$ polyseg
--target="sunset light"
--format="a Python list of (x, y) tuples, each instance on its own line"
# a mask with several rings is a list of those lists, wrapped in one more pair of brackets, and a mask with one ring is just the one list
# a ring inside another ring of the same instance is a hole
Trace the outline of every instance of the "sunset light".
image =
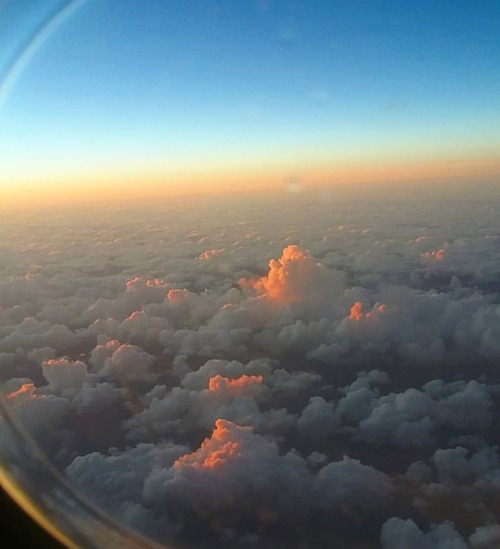
[[(105, 0), (0, 1), (0, 486), (66, 548), (93, 549), (499, 549), (500, 533), (500, 0)], [(0, 501), (5, 549), (44, 546)]]
[(227, 391), (237, 393), (244, 392), (246, 387), (250, 387), (253, 385), (263, 383), (263, 376), (257, 375), (249, 376), (245, 375), (233, 380), (218, 375), (210, 378), (208, 387), (209, 391)]
[[(318, 1), (311, 6), (293, 2), (201, 2), (194, 10), (176, 0), (138, 5), (114, 0), (110, 3), (74, 2), (40, 40), (34, 42), (21, 70), (10, 81), (0, 114), (0, 146), (4, 154), (0, 175), (0, 201), (4, 207), (63, 204), (68, 202), (125, 201), (198, 193), (213, 194), (284, 189), (289, 178), (298, 176), (304, 189), (349, 184), (389, 183), (400, 186), (406, 182), (487, 179), (500, 174), (500, 147), (498, 95), (499, 76), (494, 63), (498, 56), (496, 41), (487, 39), (498, 10), (490, 3), (477, 10), (463, 1), (457, 10), (442, 5), (434, 18), (426, 8), (405, 3), (391, 8)], [(363, 29), (371, 28), (367, 41)]]
[(174, 464), (174, 467), (180, 468), (188, 466), (196, 468), (199, 467), (203, 469), (215, 469), (225, 467), (230, 461), (243, 458), (244, 447), (237, 441), (230, 440), (233, 432), (251, 431), (249, 428), (243, 428), (235, 426), (226, 421), (220, 419), (215, 422), (215, 427), (211, 437), (206, 439), (195, 453), (180, 457)]

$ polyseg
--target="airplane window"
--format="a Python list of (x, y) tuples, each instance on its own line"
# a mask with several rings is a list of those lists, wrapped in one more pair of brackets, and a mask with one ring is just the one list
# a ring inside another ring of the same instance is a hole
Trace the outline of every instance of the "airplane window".
[(0, 12), (0, 485), (65, 547), (208, 549), (491, 549), (500, 546), (500, 226), (500, 3), (493, 1), (418, 2), (315, 0), (149, 0), (4, 2)]

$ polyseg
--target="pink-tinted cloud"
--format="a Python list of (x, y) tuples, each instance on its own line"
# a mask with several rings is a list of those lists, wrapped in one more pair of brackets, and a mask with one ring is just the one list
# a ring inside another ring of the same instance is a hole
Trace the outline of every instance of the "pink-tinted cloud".
[(361, 302), (357, 301), (351, 307), (349, 316), (349, 320), (355, 321), (359, 321), (365, 319), (370, 319), (375, 317), (375, 315), (385, 313), (387, 309), (385, 305), (383, 304), (376, 305), (372, 310), (366, 313), (363, 312), (363, 306)]
[(14, 403), (18, 403), (23, 401), (34, 397), (36, 389), (33, 383), (24, 383), (16, 390), (8, 392), (6, 396), (8, 400)]
[(445, 258), (446, 252), (447, 254), (448, 245), (446, 242), (442, 247), (437, 249), (425, 252), (421, 254), (421, 258), (426, 260), (430, 260), (441, 261)]
[(243, 375), (236, 379), (232, 379), (219, 375), (217, 375), (209, 379), (208, 390), (214, 392), (228, 392), (237, 394), (247, 392), (247, 389), (252, 390), (255, 386), (263, 383), (263, 377), (260, 375)]
[(215, 420), (215, 427), (211, 436), (203, 441), (199, 449), (193, 453), (182, 456), (175, 461), (174, 467), (180, 468), (188, 466), (189, 467), (205, 469), (216, 469), (222, 467), (231, 461), (240, 460), (244, 457), (245, 451), (245, 444), (239, 439), (247, 433), (252, 433), (251, 427), (240, 427), (228, 421), (221, 419)]
[(328, 269), (314, 258), (308, 250), (296, 245), (289, 245), (283, 249), (281, 257), (277, 260), (273, 259), (269, 260), (269, 270), (267, 275), (256, 280), (240, 279), (239, 284), (244, 287), (251, 287), (259, 293), (263, 295), (271, 302), (278, 305), (286, 305), (296, 303), (306, 303), (310, 305), (316, 305), (333, 291), (338, 291), (343, 282), (343, 277), (340, 273)]

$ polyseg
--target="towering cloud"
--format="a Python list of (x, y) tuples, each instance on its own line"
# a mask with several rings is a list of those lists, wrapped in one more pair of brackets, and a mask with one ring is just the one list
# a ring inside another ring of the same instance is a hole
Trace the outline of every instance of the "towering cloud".
[(255, 290), (277, 305), (287, 305), (295, 303), (306, 303), (313, 306), (321, 303), (327, 296), (331, 296), (343, 286), (343, 275), (328, 269), (314, 258), (308, 250), (296, 245), (290, 245), (283, 249), (280, 259), (270, 259), (268, 274), (254, 281), (239, 281), (243, 285), (251, 284)]

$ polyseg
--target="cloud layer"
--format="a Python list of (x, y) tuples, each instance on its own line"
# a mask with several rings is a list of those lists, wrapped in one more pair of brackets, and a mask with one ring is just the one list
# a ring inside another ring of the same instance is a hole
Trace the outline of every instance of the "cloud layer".
[(485, 549), (500, 546), (499, 503), (500, 493), (499, 420), (500, 398), (500, 234), (497, 229), (500, 201), (492, 198), (457, 201), (439, 195), (424, 200), (416, 196), (326, 199), (295, 197), (227, 199), (211, 204), (195, 200), (99, 212), (40, 212), (24, 219), (5, 218), (2, 229), (9, 238), (2, 246), (0, 293), (0, 378), (10, 405), (53, 462), (89, 497), (120, 522), (162, 542), (188, 547), (331, 548)]

